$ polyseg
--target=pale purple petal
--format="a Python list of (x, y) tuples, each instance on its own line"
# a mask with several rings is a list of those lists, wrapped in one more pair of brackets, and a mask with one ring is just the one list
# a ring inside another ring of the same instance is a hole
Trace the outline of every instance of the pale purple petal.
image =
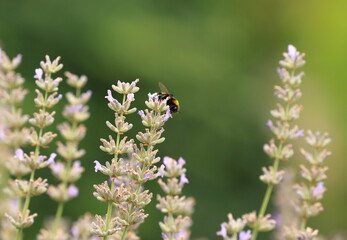
[(186, 162), (181, 156), (178, 160), (178, 165), (183, 166)]
[(159, 168), (157, 173), (156, 176), (159, 177), (164, 177), (165, 171), (165, 165), (162, 164)]
[(43, 71), (41, 68), (39, 68), (35, 70), (35, 73), (34, 78), (39, 80), (42, 79)]
[(296, 132), (295, 136), (298, 137), (303, 137), (304, 135), (304, 130), (300, 130)]
[(150, 173), (146, 173), (145, 175), (145, 179), (147, 179), (151, 178), (152, 174)]
[(63, 97), (62, 93), (61, 95), (60, 93), (57, 98), (58, 101), (60, 101)]
[(273, 125), (273, 122), (270, 120), (268, 120), (266, 124), (266, 127), (267, 125), (270, 129)]
[(57, 155), (56, 153), (52, 153), (47, 161), (47, 163), (52, 164), (56, 163), (54, 161)]
[(173, 118), (172, 117), (170, 110), (171, 109), (168, 109), (165, 114), (164, 121), (166, 122), (169, 118)]
[(43, 155), (39, 155), (38, 157), (38, 161), (41, 162), (43, 162), (45, 160), (45, 156)]
[(187, 175), (183, 173), (180, 177), (180, 185), (183, 185), (189, 183), (189, 181), (186, 176)]
[(143, 110), (139, 110), (141, 111), (138, 111), (138, 113), (141, 117), (145, 117), (145, 114)]
[(100, 171), (102, 170), (102, 166), (96, 159), (94, 162), (95, 164), (95, 168), (94, 166), (95, 172)]
[(129, 93), (131, 94), (127, 94), (127, 100), (132, 101), (134, 101), (135, 100), (134, 95), (133, 93)]
[(15, 156), (13, 156), (21, 161), (24, 161), (24, 153), (22, 149), (17, 149), (15, 153)]
[(74, 160), (73, 167), (74, 168), (79, 168), (81, 165), (81, 161), (77, 160), (75, 162)]
[(221, 230), (216, 233), (218, 236), (222, 236), (223, 238), (227, 238), (227, 230), (223, 224), (221, 224)]
[(72, 226), (71, 231), (72, 236), (76, 238), (77, 237), (79, 236), (79, 228), (76, 226)]
[(290, 44), (289, 46), (288, 44), (288, 56), (293, 59), (297, 58), (298, 54), (296, 53), (298, 53), (296, 47), (294, 47), (294, 46)]
[(169, 239), (168, 236), (164, 233), (162, 233), (162, 238), (165, 240)]
[(52, 166), (51, 164), (51, 169), (53, 172), (54, 173), (58, 175), (64, 168), (64, 164), (60, 162), (58, 162), (54, 163)]
[(239, 233), (239, 240), (247, 240), (251, 239), (252, 235), (250, 230), (246, 231), (248, 232), (242, 231)]
[(167, 156), (166, 155), (163, 159), (163, 164), (164, 162), (165, 166), (169, 168), (169, 167), (171, 164), (171, 158)]
[(113, 98), (111, 90), (107, 90), (107, 96), (104, 97), (110, 102), (112, 102), (116, 99)]
[(22, 58), (22, 54), (18, 54), (12, 61), (13, 64), (16, 65), (17, 65), (21, 62)]
[(74, 197), (78, 196), (79, 191), (77, 187), (74, 185), (70, 185), (68, 189), (68, 194), (71, 198), (75, 198)]
[(315, 188), (313, 190), (313, 195), (314, 197), (318, 197), (322, 195), (325, 192), (326, 188), (324, 186), (324, 182), (319, 182)]

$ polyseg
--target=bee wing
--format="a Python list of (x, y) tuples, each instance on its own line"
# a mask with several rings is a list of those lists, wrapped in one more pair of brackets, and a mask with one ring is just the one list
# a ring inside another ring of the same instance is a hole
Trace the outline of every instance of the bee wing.
[(169, 93), (169, 92), (166, 86), (160, 82), (158, 83), (160, 90), (161, 88), (161, 91), (165, 93)]

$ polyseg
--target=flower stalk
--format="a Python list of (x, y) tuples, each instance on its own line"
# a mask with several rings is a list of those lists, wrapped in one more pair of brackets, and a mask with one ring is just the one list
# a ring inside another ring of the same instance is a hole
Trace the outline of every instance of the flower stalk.
[(53, 152), (49, 157), (41, 155), (40, 148), (46, 148), (50, 144), (57, 135), (51, 132), (43, 132), (44, 128), (50, 125), (54, 122), (54, 117), (55, 112), (49, 112), (46, 110), (53, 108), (60, 100), (62, 96), (57, 94), (59, 83), (63, 80), (60, 78), (53, 79), (51, 76), (62, 68), (62, 64), (59, 64), (59, 57), (52, 62), (48, 56), (46, 56), (46, 62), (41, 62), (40, 64), (41, 68), (36, 69), (35, 82), (39, 89), (36, 89), (37, 96), (34, 101), (39, 110), (29, 119), (29, 123), (33, 126), (30, 130), (28, 138), (31, 145), (35, 146), (35, 150), (26, 155), (21, 148), (17, 150), (15, 157), (31, 171), (30, 178), (29, 180), (18, 179), (15, 181), (17, 190), (21, 192), (25, 198), (23, 208), (18, 211), (17, 216), (11, 216), (7, 214), (7, 216), (11, 223), (18, 229), (16, 239), (19, 240), (23, 238), (23, 229), (31, 226), (34, 222), (34, 218), (37, 214), (30, 215), (30, 209), (29, 211), (31, 197), (34, 196), (40, 195), (47, 191), (48, 184), (46, 179), (39, 178), (35, 179), (35, 174), (36, 170), (46, 167), (53, 163), (56, 156)]

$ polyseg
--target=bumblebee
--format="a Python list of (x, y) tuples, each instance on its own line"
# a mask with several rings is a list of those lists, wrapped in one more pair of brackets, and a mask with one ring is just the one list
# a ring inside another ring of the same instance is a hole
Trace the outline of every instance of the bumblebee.
[(180, 107), (179, 102), (167, 89), (163, 84), (159, 82), (159, 84), (158, 84), (161, 91), (158, 95), (159, 100), (167, 100), (167, 102), (166, 102), (169, 107), (171, 113), (175, 113), (178, 112)]

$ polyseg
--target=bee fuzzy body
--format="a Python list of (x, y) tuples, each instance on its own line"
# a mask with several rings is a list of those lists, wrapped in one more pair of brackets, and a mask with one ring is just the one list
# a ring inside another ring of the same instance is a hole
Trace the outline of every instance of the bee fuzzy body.
[(159, 83), (159, 86), (162, 92), (158, 93), (158, 99), (160, 100), (164, 100), (168, 101), (166, 103), (169, 107), (171, 113), (175, 113), (179, 111), (179, 106), (180, 108), (179, 101), (172, 95), (174, 94), (169, 93), (166, 87), (161, 83)]

